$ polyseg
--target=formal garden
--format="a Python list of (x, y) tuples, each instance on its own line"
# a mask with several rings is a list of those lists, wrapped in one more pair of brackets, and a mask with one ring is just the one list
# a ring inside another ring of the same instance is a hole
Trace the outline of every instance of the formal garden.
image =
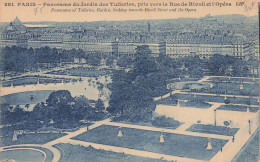
[[(170, 155), (196, 159), (203, 160), (209, 160), (226, 144), (227, 140), (215, 139), (212, 138), (210, 139), (204, 137), (190, 136), (186, 135), (160, 132), (151, 131), (129, 128), (104, 125), (96, 128), (79, 135), (72, 139), (83, 141), (91, 142), (100, 144), (109, 145), (128, 148), (158, 153)], [(208, 150), (207, 147), (209, 139), (212, 145), (212, 149)], [(162, 133), (164, 139), (164, 143), (160, 143), (160, 137)], [(121, 136), (119, 136), (119, 130), (121, 130)], [(100, 132), (105, 132), (101, 134)]]
[[(184, 93), (186, 94), (180, 93), (176, 93), (166, 98), (159, 102), (159, 103), (165, 101), (166, 103), (168, 102), (170, 103), (171, 101), (176, 102), (178, 102), (174, 100), (180, 99), (181, 100), (194, 100), (192, 99), (202, 100), (205, 102), (217, 102), (224, 103), (225, 97), (223, 96), (216, 95), (212, 94), (213, 95), (208, 95), (194, 94), (196, 95), (189, 93)], [(228, 98), (231, 104), (237, 104), (254, 105), (259, 105), (258, 99), (257, 98), (247, 97), (237, 97), (231, 96), (233, 97), (227, 97)]]
[(187, 129), (187, 131), (196, 132), (212, 134), (222, 135), (229, 136), (234, 136), (237, 132), (240, 129), (238, 128), (232, 128), (221, 126), (210, 125), (198, 124), (193, 124), (192, 126)]
[(222, 110), (233, 111), (237, 111), (244, 112), (248, 111), (248, 107), (249, 109), (249, 111), (255, 113), (260, 109), (257, 107), (244, 106), (234, 105), (223, 105), (218, 108), (216, 109), (218, 110)]
[(64, 75), (72, 76), (89, 77), (97, 77), (99, 76), (110, 75), (112, 72), (113, 71), (106, 68), (101, 68), (101, 69), (94, 67), (76, 67), (78, 68), (74, 67), (76, 68), (72, 68), (64, 70), (56, 70), (58, 71), (54, 70), (52, 71), (47, 73), (47, 74)]
[(137, 122), (134, 123), (132, 122), (123, 121), (115, 119), (112, 121), (116, 122), (128, 124), (144, 126), (153, 127), (162, 128), (173, 129), (173, 130), (177, 128), (183, 124), (183, 123), (178, 121), (173, 118), (168, 117), (164, 116), (157, 116), (159, 117), (155, 117), (149, 121)]
[[(1, 128), (1, 134), (0, 143), (1, 147), (4, 146), (14, 145), (25, 144), (44, 144), (51, 141), (63, 136), (67, 134), (65, 133), (64, 133), (56, 131), (48, 131), (50, 132), (44, 131), (39, 131), (35, 130), (33, 131), (29, 131), (30, 133), (22, 133), (19, 134), (20, 131), (24, 131), (25, 132), (25, 130), (14, 130), (13, 128), (3, 127), (5, 128)], [(16, 134), (18, 135), (13, 135)], [(15, 132), (17, 133), (14, 133)], [(17, 137), (14, 137), (15, 136)]]
[[(189, 107), (193, 108), (197, 108), (206, 109), (211, 107), (213, 105), (211, 104), (210, 104), (202, 100), (203, 99), (194, 98), (187, 100), (183, 101), (178, 101), (178, 99), (179, 98), (175, 97), (170, 96), (170, 97), (165, 98), (158, 101), (157, 100), (157, 104), (162, 104), (166, 105), (177, 106), (177, 103), (178, 105), (179, 106), (185, 108), (189, 108)], [(178, 103), (179, 102), (179, 105)]]
[(258, 84), (254, 84), (242, 83), (244, 84), (238, 83), (215, 83), (213, 87), (211, 88), (204, 88), (196, 90), (195, 89), (191, 90), (192, 92), (203, 93), (219, 94), (236, 95), (253, 96), (258, 96), (259, 94), (259, 90), (258, 92), (259, 86)]
[(225, 77), (216, 77), (212, 76), (208, 79), (211, 81), (216, 82), (258, 82), (259, 80), (259, 78), (253, 78), (255, 79), (251, 78), (241, 78), (227, 77), (229, 76)]
[(48, 84), (53, 83), (51, 84), (65, 83), (82, 81), (82, 79), (65, 78), (61, 77), (57, 77), (53, 78), (45, 76), (40, 76), (34, 75), (36, 76), (27, 76), (19, 77), (8, 80), (3, 80), (1, 84), (2, 84), (3, 87), (9, 87), (14, 86), (12, 87), (19, 86), (33, 85), (42, 84)]

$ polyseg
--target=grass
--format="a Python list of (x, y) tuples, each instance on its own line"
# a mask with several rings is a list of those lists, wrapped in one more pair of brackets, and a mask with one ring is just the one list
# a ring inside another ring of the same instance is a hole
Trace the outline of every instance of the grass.
[[(12, 105), (21, 105), (30, 104), (34, 104), (42, 102), (45, 102), (51, 92), (54, 92), (51, 90), (42, 90), (38, 91), (29, 91), (17, 93), (7, 95), (3, 96), (0, 97), (0, 100), (2, 104), (6, 103)], [(31, 100), (31, 95), (35, 97), (32, 99)]]
[(217, 94), (215, 93), (222, 94), (226, 94), (224, 93), (231, 95), (237, 95), (254, 96), (258, 96), (259, 94), (258, 90), (259, 88), (258, 84), (248, 84), (244, 83), (243, 85), (243, 89), (241, 91), (240, 88), (241, 83), (215, 83), (215, 86), (209, 89), (202, 89), (196, 92), (201, 93), (212, 93)]
[(197, 124), (193, 124), (192, 126), (187, 129), (187, 131), (196, 132), (212, 134), (224, 135), (228, 136), (232, 136), (236, 134), (239, 129), (237, 128), (231, 128), (220, 126), (209, 125)]
[[(246, 97), (242, 98), (235, 97), (228, 97), (231, 103), (236, 104), (246, 104), (250, 103), (252, 105), (259, 105), (256, 98), (250, 98)], [(201, 100), (207, 102), (219, 102), (224, 103), (224, 96), (214, 96), (202, 95), (196, 94), (196, 99)], [(178, 99), (183, 100), (193, 100), (195, 99), (193, 94), (182, 94), (178, 93), (168, 97), (169, 98), (171, 97), (172, 99), (167, 99), (170, 100), (174, 100)]]
[(238, 154), (232, 161), (233, 162), (258, 162), (259, 160), (259, 128), (256, 132), (247, 143), (241, 150)]
[(66, 78), (67, 79), (61, 78), (52, 78), (46, 77), (30, 76), (26, 76), (24, 77), (20, 77), (10, 80), (6, 81), (2, 81), (2, 86), (5, 87), (10, 87), (13, 82), (13, 86), (19, 86), (32, 85), (36, 85), (38, 82), (39, 79), (39, 84), (59, 83), (62, 83), (64, 81), (65, 83), (72, 82), (70, 81), (75, 82), (79, 81), (78, 79), (74, 79)]
[(38, 133), (28, 134), (18, 135), (18, 140), (16, 141), (12, 141), (13, 133), (9, 132), (9, 134), (3, 134), (0, 140), (0, 146), (18, 145), (19, 144), (44, 144), (51, 141), (63, 136), (67, 134), (63, 133)]
[(95, 77), (103, 75), (111, 74), (111, 71), (107, 69), (101, 69), (103, 70), (92, 68), (86, 67), (82, 68), (83, 67), (79, 68), (75, 68), (63, 70), (49, 72), (49, 74), (66, 75), (74, 76), (91, 77)]
[(144, 162), (159, 162), (163, 160), (159, 160), (141, 157), (129, 155), (122, 153), (116, 153), (111, 151), (107, 151), (99, 149), (96, 149), (92, 147), (84, 147), (84, 146), (68, 144), (61, 143), (53, 146), (59, 149), (62, 154), (61, 157), (60, 161), (64, 161), (69, 162), (67, 161), (86, 162), (127, 162), (139, 162), (137, 161)]
[[(248, 106), (231, 105), (223, 105), (218, 108), (216, 109), (219, 110), (224, 110), (233, 111), (237, 111), (246, 112), (248, 108)], [(250, 112), (254, 112), (254, 113), (258, 111), (260, 109), (256, 107), (249, 107)]]
[(98, 127), (73, 138), (73, 139), (78, 140), (97, 143), (107, 145), (117, 146), (122, 147), (152, 152), (170, 155), (190, 158), (202, 160), (210, 160), (218, 151), (221, 148), (226, 144), (227, 140), (214, 139), (210, 139), (212, 144), (213, 148), (212, 150), (206, 150), (207, 145), (208, 141), (208, 138), (202, 137), (198, 137), (185, 135), (168, 133), (163, 133), (165, 142), (163, 143), (159, 142), (161, 132), (150, 131), (130, 128), (121, 128), (124, 136), (120, 137), (117, 136), (119, 128), (115, 126), (101, 125), (103, 126)]
[[(254, 78), (232, 78), (231, 76), (230, 80), (228, 77), (210, 77), (210, 79), (208, 80), (215, 81), (227, 81), (242, 82), (240, 81), (245, 82), (254, 82), (253, 79)], [(255, 78), (256, 83), (259, 79), (260, 78)]]
[(127, 124), (137, 125), (144, 126), (152, 127), (163, 128), (172, 129), (174, 130), (183, 124), (184, 123), (180, 122), (177, 124), (169, 126), (164, 126), (160, 125), (162, 126), (157, 125), (157, 126), (152, 124), (152, 122), (155, 120), (153, 120), (146, 122), (138, 122), (134, 123), (125, 121), (121, 121), (115, 120), (113, 121), (115, 122)]
[[(208, 103), (203, 101), (204, 100), (198, 100), (195, 98), (188, 98), (192, 100), (184, 101), (180, 101), (180, 106), (184, 107), (199, 108), (206, 109), (211, 107), (212, 105)], [(177, 105), (177, 101), (176, 97), (170, 97), (172, 96), (165, 98), (158, 101), (157, 100), (157, 104), (161, 104), (175, 106)], [(193, 97), (192, 95), (191, 97)]]

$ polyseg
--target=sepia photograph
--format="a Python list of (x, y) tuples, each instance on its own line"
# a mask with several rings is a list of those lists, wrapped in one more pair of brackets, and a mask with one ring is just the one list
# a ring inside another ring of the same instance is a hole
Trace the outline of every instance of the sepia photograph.
[(172, 162), (259, 162), (259, 105), (260, 101), (259, 76), (259, 48), (260, 2), (252, 0), (206, 0), (202, 1), (188, 0), (80, 0), (0, 0), (0, 162)]

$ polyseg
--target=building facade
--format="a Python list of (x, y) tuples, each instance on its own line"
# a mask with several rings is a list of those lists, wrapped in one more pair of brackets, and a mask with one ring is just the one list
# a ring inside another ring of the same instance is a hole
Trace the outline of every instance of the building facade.
[[(60, 28), (53, 27), (55, 26), (22, 24), (20, 20), (17, 18), (6, 27), (2, 30), (0, 44), (1, 47), (10, 46), (18, 46), (30, 48), (38, 48), (48, 46), (51, 48), (68, 49), (82, 49), (87, 53), (92, 53), (99, 52), (105, 54), (127, 55), (134, 56), (136, 47), (142, 45), (148, 45), (152, 52), (152, 56), (167, 55), (173, 58), (177, 57), (194, 56), (196, 55), (200, 57), (209, 57), (214, 54), (218, 54), (234, 56), (240, 58), (248, 58), (251, 56), (256, 56), (256, 48), (259, 46), (249, 41), (242, 35), (222, 35), (220, 32), (214, 35), (206, 33), (201, 34), (195, 33), (189, 31), (185, 32), (173, 33), (175, 32), (169, 33), (151, 32), (151, 25), (148, 21), (145, 32), (137, 32), (135, 33), (118, 31), (118, 32), (102, 28), (97, 30), (91, 29), (84, 29), (81, 27), (75, 30), (70, 28), (65, 30)], [(215, 22), (216, 20), (211, 20), (212, 16), (207, 16), (200, 21), (211, 21)]]

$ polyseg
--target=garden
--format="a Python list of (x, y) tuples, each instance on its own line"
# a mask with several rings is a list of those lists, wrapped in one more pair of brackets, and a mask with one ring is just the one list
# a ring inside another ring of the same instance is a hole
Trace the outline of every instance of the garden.
[[(225, 93), (229, 95), (237, 95), (254, 96), (258, 96), (259, 94), (258, 90), (259, 88), (258, 84), (249, 84), (243, 83), (243, 89), (239, 89), (241, 88), (241, 84), (239, 83), (215, 83), (215, 86), (211, 88), (203, 88), (196, 91), (196, 92), (201, 93), (208, 93), (221, 94), (225, 94)], [(194, 91), (193, 89), (192, 91)]]
[(208, 79), (212, 81), (225, 82), (255, 82), (259, 81), (259, 78), (254, 78), (256, 79), (250, 78), (237, 78), (229, 77), (231, 78), (227, 77), (211, 77)]
[(64, 75), (74, 76), (89, 77), (96, 77), (100, 76), (107, 75), (111, 74), (113, 72), (110, 70), (105, 68), (101, 69), (99, 69), (92, 67), (76, 67), (78, 68), (73, 68), (64, 70), (52, 71), (47, 73), (47, 74)]
[(67, 134), (63, 133), (38, 133), (36, 130), (34, 133), (26, 134), (22, 134), (17, 136), (17, 140), (13, 141), (13, 136), (14, 132), (9, 132), (7, 133), (1, 132), (0, 144), (1, 148), (3, 146), (15, 145), (24, 144), (44, 144), (56, 139), (65, 135)]
[[(169, 129), (173, 129), (173, 130), (177, 128), (183, 124), (183, 123), (176, 120), (174, 120), (174, 118), (167, 117), (163, 116), (158, 116), (160, 117), (155, 117), (155, 118), (149, 121), (145, 121), (135, 122), (134, 124), (136, 125), (152, 127), (165, 128)], [(116, 122), (128, 124), (133, 124), (133, 122), (129, 122), (120, 120), (117, 120), (116, 118), (112, 121)]]
[(209, 125), (199, 124), (193, 124), (192, 126), (187, 129), (187, 131), (203, 133), (214, 134), (221, 135), (232, 136), (236, 134), (239, 129), (240, 128), (230, 128), (222, 126)]
[[(140, 129), (126, 128), (125, 127), (121, 128), (114, 126), (103, 125), (79, 135), (73, 138), (73, 139), (101, 144), (121, 147), (152, 152), (170, 155), (196, 159), (201, 160), (209, 160), (226, 144), (227, 140), (215, 139), (210, 139), (203, 137), (191, 136), (179, 134), (168, 133), (143, 130)], [(209, 150), (206, 150), (209, 139), (213, 148)], [(161, 133), (164, 137), (164, 143), (160, 143), (160, 139)], [(118, 136), (120, 129), (122, 132), (122, 136)], [(102, 134), (99, 132), (104, 132)]]
[[(179, 103), (181, 107), (185, 107), (198, 108), (206, 109), (211, 107), (213, 105), (206, 102), (201, 99), (193, 98), (189, 98), (189, 100), (187, 101), (178, 101), (181, 103)], [(177, 98), (175, 97), (170, 96), (170, 97), (165, 98), (158, 101), (157, 100), (157, 104), (162, 104), (166, 105), (177, 106), (177, 102), (178, 102)]]
[(249, 107), (249, 111), (254, 113), (258, 111), (259, 109), (260, 108), (256, 107), (242, 106), (238, 105), (223, 105), (218, 108), (216, 109), (219, 110), (224, 110), (233, 111), (237, 111), (246, 112), (248, 109)]
[(95, 161), (106, 162), (120, 162), (125, 161), (134, 162), (138, 161), (147, 162), (161, 162), (164, 160), (159, 160), (135, 156), (129, 155), (122, 153), (118, 153), (110, 151), (106, 151), (101, 149), (96, 149), (90, 146), (86, 147), (78, 145), (60, 143), (53, 146), (59, 149), (62, 154), (60, 161), (64, 161), (68, 162), (70, 161), (83, 162), (91, 162)]
[(2, 81), (2, 86), (5, 87), (18, 86), (35, 85), (39, 83), (40, 84), (48, 84), (53, 83), (55, 84), (65, 82), (63, 83), (74, 82), (80, 81), (79, 79), (75, 79), (67, 78), (66, 79), (61, 77), (59, 78), (54, 78), (42, 76), (38, 76), (36, 75), (34, 76), (26, 76), (22, 77), (14, 78), (10, 80), (6, 80)]
[[(201, 100), (205, 102), (217, 102), (224, 103), (224, 96), (206, 95), (202, 95), (196, 94), (194, 97), (194, 94), (185, 94), (177, 93), (173, 95), (166, 98), (161, 101), (157, 102), (160, 104), (167, 104), (176, 105), (170, 103), (174, 100), (180, 99), (181, 100), (191, 100), (196, 99)], [(258, 101), (257, 103), (257, 98), (247, 97), (227, 97), (230, 101), (230, 103), (235, 104), (240, 104), (255, 105), (259, 105)], [(176, 101), (175, 101), (176, 103), (178, 102)]]

